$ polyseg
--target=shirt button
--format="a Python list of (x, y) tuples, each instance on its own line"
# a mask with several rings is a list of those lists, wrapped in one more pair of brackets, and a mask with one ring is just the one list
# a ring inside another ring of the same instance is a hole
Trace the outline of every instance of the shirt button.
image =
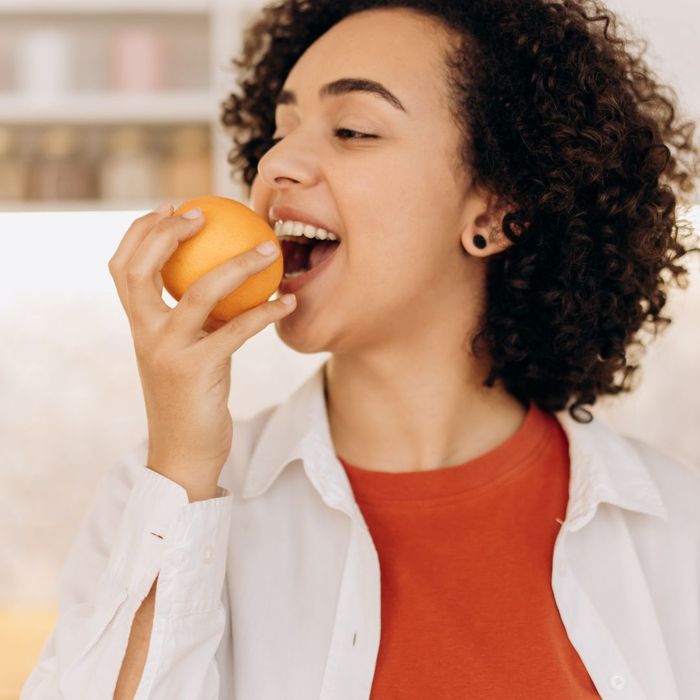
[(175, 567), (179, 567), (184, 563), (185, 559), (185, 555), (183, 549), (176, 549), (171, 553), (170, 557), (170, 561)]
[(618, 673), (616, 673), (610, 676), (609, 680), (611, 687), (617, 690), (620, 690), (624, 688), (626, 684), (626, 680), (624, 676)]
[(212, 546), (209, 546), (205, 549), (204, 554), (204, 559), (205, 563), (211, 563), (213, 559), (214, 549)]

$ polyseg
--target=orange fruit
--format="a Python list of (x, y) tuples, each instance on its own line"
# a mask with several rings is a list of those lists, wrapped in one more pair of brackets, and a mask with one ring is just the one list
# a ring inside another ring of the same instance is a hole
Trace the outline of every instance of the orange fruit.
[[(192, 283), (221, 263), (252, 248), (265, 241), (271, 240), (282, 250), (273, 230), (265, 219), (244, 204), (226, 197), (206, 195), (187, 200), (176, 209), (172, 215), (181, 215), (191, 209), (199, 206), (205, 219), (204, 223), (194, 236), (180, 243), (178, 247), (161, 271), (164, 287), (173, 298), (179, 301)], [(277, 290), (283, 275), (283, 258), (281, 254), (270, 265), (246, 279), (243, 283), (215, 305), (210, 313), (213, 318), (222, 321), (227, 321), (245, 311), (263, 303)]]

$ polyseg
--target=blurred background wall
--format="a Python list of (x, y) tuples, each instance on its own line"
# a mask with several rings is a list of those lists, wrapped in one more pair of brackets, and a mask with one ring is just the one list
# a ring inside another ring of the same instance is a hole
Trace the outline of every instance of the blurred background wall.
[[(122, 453), (146, 438), (146, 417), (129, 327), (106, 266), (131, 220), (167, 201), (176, 204), (191, 196), (212, 193), (244, 200), (242, 192), (230, 181), (226, 154), (230, 145), (218, 122), (220, 103), (234, 84), (229, 59), (239, 50), (242, 26), (263, 2), (188, 0), (0, 0), (0, 335), (0, 477), (0, 700), (15, 698), (55, 620), (55, 584), (66, 553), (101, 475)], [(675, 320), (642, 357), (641, 385), (633, 395), (597, 402), (593, 413), (618, 430), (641, 438), (700, 468), (700, 370), (696, 359), (700, 340), (700, 272), (696, 259), (689, 291), (672, 291), (667, 312)], [(649, 45), (648, 57), (658, 74), (676, 88), (688, 119), (700, 116), (700, 79), (693, 54), (700, 34), (700, 11), (692, 0), (616, 0), (609, 3)], [(234, 417), (246, 417), (288, 396), (328, 355), (299, 355), (283, 345), (270, 325), (244, 345), (234, 357), (231, 408)], [(700, 231), (700, 209), (689, 213)]]

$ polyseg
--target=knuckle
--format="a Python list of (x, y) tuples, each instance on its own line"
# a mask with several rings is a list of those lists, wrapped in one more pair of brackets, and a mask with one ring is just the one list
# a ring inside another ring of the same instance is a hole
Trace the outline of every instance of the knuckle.
[(271, 263), (275, 258), (272, 256), (261, 255), (254, 247), (253, 249), (249, 250), (245, 256), (243, 256), (244, 260), (251, 266), (257, 266)]
[(125, 275), (127, 282), (131, 284), (138, 284), (144, 281), (148, 275), (147, 271), (140, 268), (132, 267), (127, 268)]
[(248, 251), (238, 252), (225, 259), (221, 264), (222, 268), (227, 269), (237, 269), (244, 268), (248, 260)]
[(242, 335), (249, 336), (256, 332), (257, 328), (266, 320), (266, 315), (260, 311), (260, 307), (255, 307), (248, 310), (242, 314), (234, 318), (231, 323), (234, 325), (234, 331)]
[(166, 216), (155, 223), (152, 230), (163, 231), (176, 231), (188, 228), (188, 224), (191, 224), (192, 222), (180, 216)]
[(127, 228), (124, 235), (125, 237), (135, 230), (141, 228), (145, 225), (145, 221), (144, 217), (138, 217), (133, 219)]
[(127, 235), (134, 231), (143, 229), (147, 226), (150, 221), (150, 218), (148, 214), (138, 217), (132, 221), (127, 230), (125, 235)]
[(222, 272), (229, 272), (234, 271), (241, 270), (245, 269), (246, 265), (246, 255), (237, 254), (227, 259), (222, 263), (221, 268)]
[(274, 301), (267, 304), (262, 315), (264, 318), (264, 323), (268, 323), (276, 321), (288, 313), (289, 306), (285, 304), (277, 303)]
[(206, 285), (198, 283), (194, 283), (190, 288), (186, 294), (188, 302), (196, 306), (205, 306), (211, 304), (211, 294), (207, 289)]
[(270, 304), (270, 308), (271, 307), (266, 315), (268, 317), (268, 321), (276, 321), (281, 318), (287, 315), (290, 308), (287, 304), (275, 303), (274, 302)]
[(153, 228), (152, 233), (168, 242), (172, 247), (177, 247), (183, 235), (187, 234), (191, 231), (193, 222), (187, 220), (180, 217), (167, 217), (157, 222)]
[(247, 312), (242, 313), (234, 317), (227, 322), (224, 327), (227, 332), (232, 335), (240, 334), (245, 332)]
[(152, 233), (160, 234), (172, 228), (172, 220), (173, 219), (169, 218), (159, 220), (155, 223), (151, 230)]

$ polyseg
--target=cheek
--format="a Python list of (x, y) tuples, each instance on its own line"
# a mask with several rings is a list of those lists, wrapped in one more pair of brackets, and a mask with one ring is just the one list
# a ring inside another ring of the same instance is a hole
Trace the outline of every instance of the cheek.
[(348, 262), (352, 270), (352, 283), (357, 286), (385, 298), (405, 296), (434, 276), (434, 269), (440, 265), (435, 257), (437, 253), (425, 244), (429, 239), (425, 234), (416, 228), (410, 229), (394, 222), (395, 228), (389, 228), (385, 223), (381, 234), (377, 228), (377, 235), (357, 236), (351, 243), (348, 250)]

